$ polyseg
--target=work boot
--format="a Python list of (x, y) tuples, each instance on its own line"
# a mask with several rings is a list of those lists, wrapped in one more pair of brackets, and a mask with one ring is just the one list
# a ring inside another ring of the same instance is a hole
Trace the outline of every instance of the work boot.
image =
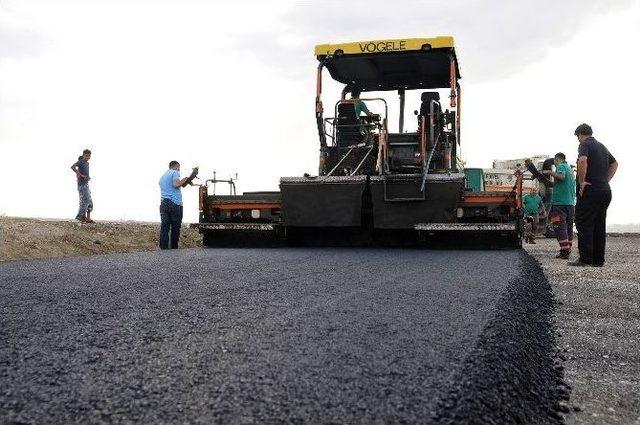
[(580, 267), (590, 267), (591, 265), (592, 264), (585, 263), (579, 259), (578, 260), (571, 262), (568, 263), (569, 266)]
[(568, 250), (560, 250), (559, 254), (554, 258), (559, 259), (569, 259), (570, 255), (570, 251)]

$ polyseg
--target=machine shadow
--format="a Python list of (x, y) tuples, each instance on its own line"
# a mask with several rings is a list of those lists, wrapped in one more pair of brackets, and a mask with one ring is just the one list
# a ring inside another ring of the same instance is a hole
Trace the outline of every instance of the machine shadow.
[(328, 229), (301, 228), (297, 229), (287, 229), (287, 235), (279, 235), (274, 232), (251, 232), (223, 231), (217, 232), (206, 240), (205, 247), (214, 248), (250, 248), (317, 247), (402, 248), (440, 250), (488, 250), (517, 249), (521, 248), (521, 241), (510, 234), (501, 234), (494, 232), (467, 232), (463, 235), (458, 232), (440, 232), (432, 234), (422, 234), (415, 231), (407, 231), (401, 230), (366, 232), (359, 229)]

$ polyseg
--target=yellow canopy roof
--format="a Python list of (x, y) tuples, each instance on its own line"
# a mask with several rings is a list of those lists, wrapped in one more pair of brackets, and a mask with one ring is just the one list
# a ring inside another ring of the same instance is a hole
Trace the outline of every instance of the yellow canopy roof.
[(338, 44), (325, 44), (316, 46), (315, 51), (317, 58), (328, 70), (334, 80), (364, 91), (411, 89), (424, 89), (445, 88), (451, 86), (451, 63), (455, 66), (456, 79), (460, 78), (453, 37), (449, 36), (437, 36), (439, 37), (367, 41)]
[(331, 56), (337, 54), (351, 55), (354, 54), (366, 54), (392, 52), (411, 51), (427, 49), (454, 48), (454, 40), (452, 36), (438, 36), (427, 38), (413, 38), (395, 39), (364, 41), (335, 44), (322, 44), (315, 46), (315, 56)]

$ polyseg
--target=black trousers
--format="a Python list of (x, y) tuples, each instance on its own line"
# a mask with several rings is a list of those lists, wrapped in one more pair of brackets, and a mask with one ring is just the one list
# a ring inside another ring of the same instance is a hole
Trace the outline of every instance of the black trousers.
[(595, 190), (586, 186), (583, 196), (579, 196), (576, 205), (576, 226), (578, 233), (578, 246), (581, 261), (588, 264), (592, 264), (596, 266), (602, 266), (605, 261), (606, 227), (606, 216), (607, 210), (612, 198), (611, 190)]
[(183, 207), (166, 198), (161, 200), (160, 209), (161, 224), (160, 229), (160, 240), (159, 244), (161, 249), (169, 249), (169, 239), (170, 241), (170, 247), (174, 249), (178, 248), (178, 245), (183, 214)]

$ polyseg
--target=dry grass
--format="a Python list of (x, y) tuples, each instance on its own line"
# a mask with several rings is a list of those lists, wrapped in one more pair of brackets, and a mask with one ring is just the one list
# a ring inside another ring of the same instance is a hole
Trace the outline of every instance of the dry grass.
[[(125, 222), (97, 222), (91, 225), (81, 225), (76, 221), (53, 220), (10, 217), (0, 216), (0, 261), (37, 258), (102, 254), (157, 250), (158, 246), (159, 223)], [(196, 230), (183, 225), (180, 244), (181, 248), (191, 248), (201, 246), (201, 237)]]

